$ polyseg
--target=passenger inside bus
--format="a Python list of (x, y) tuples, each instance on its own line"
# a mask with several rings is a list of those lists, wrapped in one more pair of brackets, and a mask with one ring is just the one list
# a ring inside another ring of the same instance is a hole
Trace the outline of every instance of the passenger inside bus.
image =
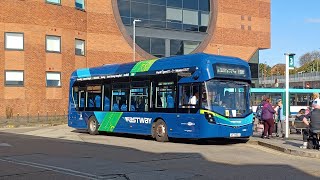
[(190, 96), (190, 92), (187, 91), (187, 89), (184, 89), (181, 97), (181, 105), (183, 106), (188, 104), (189, 102)]
[(224, 106), (228, 108), (231, 108), (232, 104), (232, 99), (231, 95), (229, 91), (225, 91), (225, 95), (222, 102), (222, 106)]
[(157, 107), (163, 107), (163, 105), (160, 95), (158, 95), (157, 98)]
[(137, 110), (142, 112), (145, 111), (145, 105), (142, 98), (138, 98), (136, 108), (137, 106)]
[(174, 108), (174, 99), (171, 94), (168, 94), (167, 97), (167, 108)]
[(190, 98), (189, 103), (189, 104), (193, 105), (197, 105), (198, 104), (199, 96), (199, 92), (195, 92), (193, 96)]

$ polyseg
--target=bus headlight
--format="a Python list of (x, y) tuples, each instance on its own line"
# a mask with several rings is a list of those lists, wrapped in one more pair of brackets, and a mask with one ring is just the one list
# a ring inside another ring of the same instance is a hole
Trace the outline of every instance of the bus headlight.
[(213, 115), (209, 113), (205, 112), (204, 115), (205, 113), (205, 117), (209, 123), (216, 123), (216, 122)]

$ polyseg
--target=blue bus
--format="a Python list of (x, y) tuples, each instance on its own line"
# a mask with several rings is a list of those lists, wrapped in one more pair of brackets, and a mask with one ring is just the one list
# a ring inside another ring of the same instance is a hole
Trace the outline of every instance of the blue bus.
[[(320, 93), (320, 89), (296, 89), (290, 88), (289, 91), (290, 104), (289, 105), (290, 115), (296, 115), (299, 111), (301, 109), (306, 109), (311, 105), (312, 101), (312, 96), (313, 92)], [(285, 106), (285, 92), (286, 92), (284, 88), (252, 88), (250, 89), (251, 93), (251, 99), (250, 99), (252, 107), (253, 112), (255, 112), (257, 107), (261, 102), (264, 95), (270, 96), (271, 100), (271, 104), (276, 105), (276, 101), (279, 99), (282, 99)]]
[(200, 53), (196, 54), (141, 61), (123, 64), (115, 64), (75, 70), (72, 75), (70, 81), (68, 126), (79, 129), (87, 129), (90, 134), (97, 134), (102, 131), (110, 132), (149, 135), (161, 142), (168, 141), (168, 138), (188, 138), (192, 139), (211, 138), (233, 138), (242, 137), (247, 138), (252, 135), (253, 116), (250, 106), (250, 91), (251, 75), (248, 63), (238, 58), (213, 55)]

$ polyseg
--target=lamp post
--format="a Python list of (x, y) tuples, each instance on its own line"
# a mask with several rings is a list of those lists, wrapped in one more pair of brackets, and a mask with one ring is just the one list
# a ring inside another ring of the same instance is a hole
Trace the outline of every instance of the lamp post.
[(136, 52), (135, 48), (136, 50), (135, 46), (136, 42), (135, 44), (135, 36), (136, 32), (135, 34), (135, 28), (136, 22), (141, 22), (141, 20), (139, 19), (134, 19), (133, 22), (133, 60), (135, 63), (135, 50)]

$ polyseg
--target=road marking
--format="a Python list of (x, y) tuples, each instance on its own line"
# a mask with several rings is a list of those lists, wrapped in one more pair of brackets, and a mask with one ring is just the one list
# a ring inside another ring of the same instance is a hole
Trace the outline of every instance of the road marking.
[(0, 147), (12, 147), (10, 144), (4, 143), (0, 143)]
[(0, 161), (7, 162), (15, 164), (23, 165), (47, 170), (57, 172), (63, 174), (80, 177), (82, 178), (93, 179), (101, 179), (106, 178), (103, 176), (98, 176), (93, 174), (81, 172), (79, 171), (68, 169), (60, 167), (53, 166), (36, 163), (25, 161), (21, 161), (10, 158), (0, 158)]

